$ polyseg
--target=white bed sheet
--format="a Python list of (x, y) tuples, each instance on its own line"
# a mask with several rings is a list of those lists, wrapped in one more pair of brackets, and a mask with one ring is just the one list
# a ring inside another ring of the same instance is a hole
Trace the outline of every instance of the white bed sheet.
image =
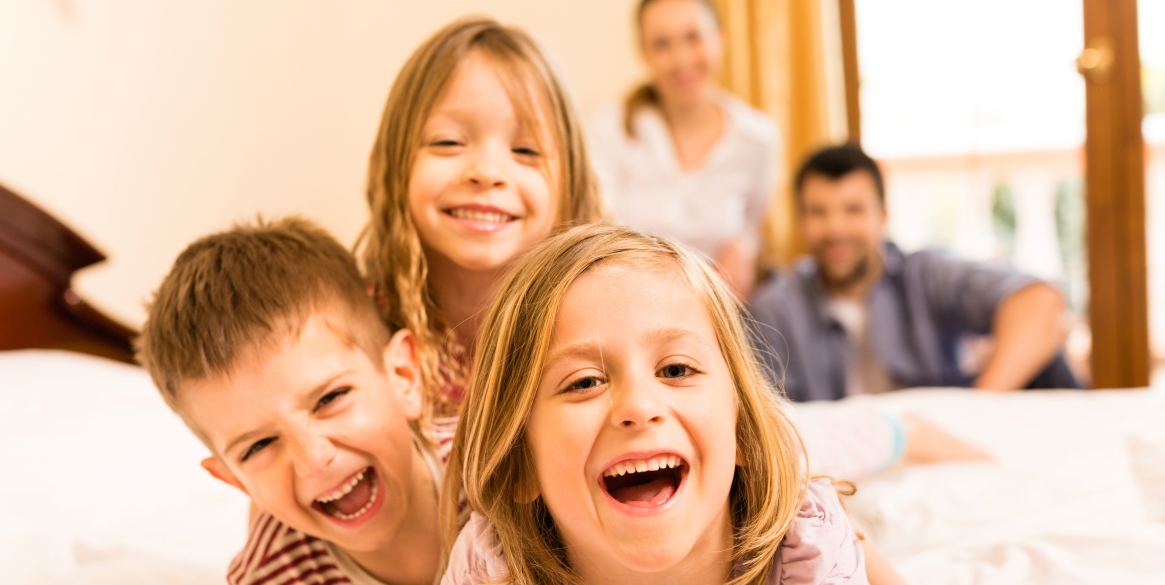
[(909, 582), (919, 585), (1024, 584), (1165, 584), (1165, 434), (1165, 395), (1151, 390), (1029, 392), (1010, 394), (987, 394), (949, 388), (897, 392), (874, 399), (882, 409), (923, 413), (955, 434), (991, 452), (997, 460), (991, 463), (951, 463), (899, 469), (860, 484), (858, 494), (851, 500), (850, 511)]
[(68, 352), (29, 350), (0, 352), (0, 542), (0, 561), (5, 583), (68, 584), (156, 584), (194, 585), (223, 583), (227, 564), (244, 542), (248, 501), (242, 494), (210, 477), (198, 466), (207, 451), (164, 404), (147, 375), (140, 368)]
[[(873, 399), (880, 409), (918, 412), (996, 455), (997, 462), (931, 465), (900, 469), (861, 484), (849, 510), (910, 582), (918, 585), (1041, 584), (1165, 584), (1165, 394), (1148, 391), (1096, 392), (1034, 392), (1000, 395), (938, 389), (900, 392)], [(209, 477), (197, 464), (207, 451), (164, 404), (142, 369), (67, 352), (35, 351), (0, 352), (0, 560), (6, 583), (111, 585), (144, 584), (200, 585), (223, 582), (226, 565), (245, 540), (246, 497)], [(831, 407), (812, 403), (807, 409)]]

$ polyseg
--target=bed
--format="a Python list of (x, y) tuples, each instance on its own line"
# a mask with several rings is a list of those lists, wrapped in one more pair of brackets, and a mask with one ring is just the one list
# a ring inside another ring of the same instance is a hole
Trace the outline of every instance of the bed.
[(1165, 394), (1156, 390), (1028, 392), (998, 395), (955, 389), (915, 389), (878, 397), (877, 406), (889, 411), (919, 413), (992, 454), (995, 462), (938, 464), (897, 469), (861, 483), (848, 508), (909, 583), (937, 585), (1010, 584), (1078, 585), (1091, 584), (1165, 584)]
[[(101, 261), (101, 254), (65, 226), (9, 190), (0, 188), (0, 470), (0, 559), (7, 584), (222, 584), (226, 565), (245, 540), (246, 497), (207, 476), (197, 465), (207, 452), (164, 405), (145, 372), (131, 363), (131, 332), (83, 302), (69, 287), (74, 270)], [(901, 391), (872, 400), (880, 409), (919, 412), (996, 456), (995, 462), (932, 465), (893, 470), (861, 484), (848, 509), (910, 582), (918, 585), (1165, 583), (1165, 394), (1147, 389), (1112, 392), (1063, 391), (992, 395), (949, 389)], [(829, 404), (810, 404), (806, 409), (831, 408)]]
[(6, 584), (168, 584), (183, 585), (222, 584), (229, 559), (244, 541), (248, 502), (244, 496), (212, 479), (197, 465), (207, 452), (162, 401), (145, 372), (132, 364), (132, 331), (90, 306), (70, 287), (73, 271), (100, 262), (104, 257), (76, 233), (7, 188), (0, 186), (0, 470), (0, 563)]

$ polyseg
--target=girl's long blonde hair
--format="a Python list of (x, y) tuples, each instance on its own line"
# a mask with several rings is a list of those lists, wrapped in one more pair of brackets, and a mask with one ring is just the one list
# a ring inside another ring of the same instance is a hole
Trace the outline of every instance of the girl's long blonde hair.
[[(470, 18), (452, 22), (424, 42), (406, 62), (390, 90), (370, 160), (366, 194), (372, 218), (356, 244), (383, 318), (391, 328), (409, 328), (418, 339), (418, 355), (426, 388), (435, 399), (444, 397), (444, 387), (464, 381), (464, 371), (457, 359), (458, 344), (447, 332), (450, 324), (443, 322), (428, 285), (428, 268), (420, 239), (408, 209), (409, 179), (420, 143), (423, 126), (462, 59), (473, 50), (487, 57), (497, 69), (519, 116), (536, 136), (541, 136), (536, 105), (545, 104), (553, 144), (538, 146), (558, 161), (558, 169), (545, 169), (547, 176), (558, 179), (552, 190), (560, 199), (557, 232), (572, 224), (592, 221), (602, 217), (601, 205), (575, 105), (557, 69), (541, 46), (525, 32), (486, 18)], [(437, 407), (453, 412), (457, 405), (438, 401)]]
[(448, 550), (457, 532), (458, 500), (462, 489), (471, 508), (487, 517), (494, 527), (510, 570), (509, 579), (514, 584), (579, 583), (578, 577), (570, 568), (552, 518), (541, 498), (524, 504), (538, 477), (524, 436), (526, 421), (536, 395), (559, 308), (572, 282), (598, 264), (614, 264), (645, 269), (663, 267), (678, 271), (706, 311), (735, 384), (738, 407), (736, 439), (741, 461), (729, 492), (734, 532), (732, 556), (737, 573), (730, 582), (734, 585), (766, 583), (779, 545), (799, 510), (804, 494), (798, 435), (758, 365), (743, 323), (744, 309), (719, 277), (694, 253), (666, 239), (647, 236), (633, 230), (599, 223), (574, 228), (543, 243), (528, 255), (507, 275), (481, 328), (471, 382), (449, 461), (443, 494)]

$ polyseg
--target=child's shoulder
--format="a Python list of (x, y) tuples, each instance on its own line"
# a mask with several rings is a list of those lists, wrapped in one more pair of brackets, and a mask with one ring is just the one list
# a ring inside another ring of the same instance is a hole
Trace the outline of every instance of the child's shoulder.
[(231, 585), (255, 585), (266, 583), (300, 582), (301, 578), (309, 575), (324, 582), (340, 584), (352, 582), (339, 564), (325, 541), (308, 535), (286, 525), (267, 513), (258, 513), (251, 522), (245, 546), (232, 562), (227, 572), (227, 582)]
[(797, 515), (782, 542), (770, 581), (771, 585), (790, 585), (835, 583), (858, 584), (867, 583), (864, 554), (835, 489), (828, 479), (815, 479), (808, 483), (804, 500)]
[(491, 522), (482, 515), (474, 512), (459, 534), (449, 558), (446, 571), (441, 581), (441, 585), (467, 585), (501, 580), (509, 573), (496, 533)]

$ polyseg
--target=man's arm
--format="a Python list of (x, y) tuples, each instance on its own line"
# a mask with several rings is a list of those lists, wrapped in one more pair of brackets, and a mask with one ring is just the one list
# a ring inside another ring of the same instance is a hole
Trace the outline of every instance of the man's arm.
[(973, 385), (975, 389), (1006, 391), (1021, 388), (1036, 376), (1055, 356), (1065, 338), (1061, 319), (1066, 306), (1063, 296), (1052, 286), (1042, 283), (1034, 283), (1013, 292), (1000, 303), (993, 318), (992, 329), (994, 349)]

